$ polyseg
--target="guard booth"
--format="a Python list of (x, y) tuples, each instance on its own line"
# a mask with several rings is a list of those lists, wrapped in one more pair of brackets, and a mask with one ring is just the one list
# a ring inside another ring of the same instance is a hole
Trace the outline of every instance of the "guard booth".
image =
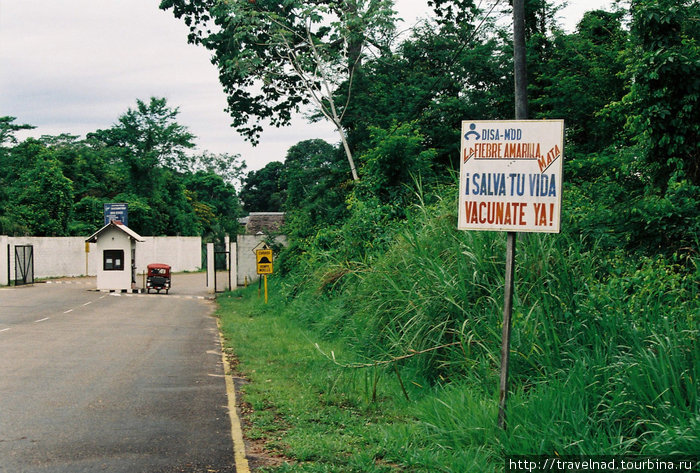
[(97, 263), (97, 289), (102, 290), (126, 292), (136, 289), (136, 242), (144, 242), (143, 238), (131, 229), (119, 222), (111, 221), (87, 239), (87, 243), (96, 243), (95, 257), (99, 259)]

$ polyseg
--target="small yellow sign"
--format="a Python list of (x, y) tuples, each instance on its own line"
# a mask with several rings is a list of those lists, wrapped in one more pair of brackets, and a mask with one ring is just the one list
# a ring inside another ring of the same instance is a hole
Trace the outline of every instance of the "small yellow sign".
[(262, 275), (273, 274), (273, 249), (260, 249), (256, 251), (256, 258), (257, 274)]

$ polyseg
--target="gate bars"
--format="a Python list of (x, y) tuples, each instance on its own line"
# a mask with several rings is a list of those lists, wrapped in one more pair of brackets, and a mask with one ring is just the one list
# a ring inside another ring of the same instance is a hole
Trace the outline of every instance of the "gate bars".
[[(33, 247), (32, 245), (16, 245), (14, 249), (15, 257), (15, 275), (14, 282), (15, 286), (21, 285), (34, 284), (34, 270)], [(9, 274), (10, 270), (10, 247), (8, 244), (8, 284), (10, 280)]]

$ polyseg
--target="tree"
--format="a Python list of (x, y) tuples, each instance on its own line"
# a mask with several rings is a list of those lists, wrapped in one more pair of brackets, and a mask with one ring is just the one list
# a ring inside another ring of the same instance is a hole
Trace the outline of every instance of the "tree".
[(178, 110), (168, 107), (165, 99), (152, 98), (149, 103), (137, 101), (137, 107), (122, 115), (112, 128), (91, 133), (82, 141), (78, 136), (67, 134), (30, 138), (18, 143), (11, 133), (30, 126), (13, 124), (14, 117), (0, 118), (0, 126), (3, 139), (10, 146), (0, 146), (0, 234), (26, 235), (85, 235), (94, 232), (103, 223), (103, 204), (109, 202), (124, 202), (129, 204), (130, 226), (139, 233), (155, 235), (169, 234), (219, 236), (237, 232), (240, 208), (233, 182), (239, 179), (245, 165), (238, 155), (202, 153), (194, 156), (186, 154), (186, 150), (193, 146), (191, 133), (176, 121)]
[(285, 159), (282, 178), (286, 185), (287, 193), (285, 204), (285, 209), (301, 208), (310, 197), (319, 192), (319, 188), (327, 190), (329, 186), (334, 186), (343, 181), (346, 176), (345, 168), (341, 168), (338, 158), (338, 149), (334, 146), (321, 139), (312, 139), (299, 142), (288, 149)]
[(16, 120), (16, 117), (8, 116), (2, 116), (0, 119), (0, 147), (5, 145), (5, 143), (16, 144), (17, 140), (14, 134), (16, 131), (33, 129), (37, 127), (23, 123), (22, 125), (12, 123)]
[(621, 100), (628, 90), (628, 83), (624, 76), (625, 66), (624, 58), (630, 35), (622, 27), (622, 12), (608, 12), (598, 10), (585, 13), (573, 34), (554, 33), (553, 50), (545, 63), (538, 66), (540, 91), (531, 101), (534, 118), (566, 118), (567, 145), (574, 145), (566, 153), (571, 156), (573, 150), (584, 155), (602, 150), (615, 142), (624, 124), (618, 117), (605, 113), (605, 109), (609, 104)]
[(512, 59), (504, 54), (499, 39), (493, 36), (489, 25), (483, 23), (477, 31), (475, 25), (457, 24), (444, 19), (439, 23), (431, 23), (414, 29), (412, 36), (401, 44), (392, 55), (385, 55), (366, 62), (361, 83), (357, 84), (354, 101), (347, 108), (347, 128), (350, 141), (357, 154), (363, 154), (372, 146), (371, 128), (393, 130), (405, 123), (410, 123), (423, 134), (425, 148), (434, 148), (437, 152), (436, 162), (449, 167), (458, 166), (459, 142), (459, 122), (467, 117), (500, 118), (511, 112), (513, 89), (506, 79), (512, 75)]
[(88, 139), (94, 139), (102, 142), (108, 146), (121, 147), (129, 152), (130, 164), (135, 172), (145, 172), (156, 167), (163, 167), (181, 171), (189, 170), (191, 163), (191, 158), (184, 152), (195, 147), (194, 140), (195, 136), (189, 132), (185, 126), (179, 124), (176, 120), (179, 113), (179, 108), (169, 108), (166, 98), (159, 98), (151, 97), (149, 104), (137, 99), (137, 105), (135, 109), (129, 108), (110, 129), (97, 131), (88, 135)]
[(52, 150), (53, 156), (60, 162), (64, 175), (72, 181), (76, 202), (87, 196), (96, 197), (105, 197), (116, 194), (129, 184), (126, 180), (127, 175), (110, 161), (111, 154), (108, 149), (101, 149), (91, 146), (89, 142), (78, 140), (78, 136), (68, 135), (60, 135), (58, 136), (42, 136), (40, 142)]
[(25, 229), (26, 234), (37, 236), (64, 236), (68, 234), (68, 226), (72, 209), (73, 199), (72, 182), (62, 174), (60, 163), (47, 150), (39, 156), (30, 170), (21, 177), (18, 188), (19, 192), (13, 197), (9, 211), (11, 218)]
[(424, 148), (424, 139), (417, 130), (414, 123), (407, 123), (396, 127), (389, 131), (377, 128), (372, 129), (372, 147), (362, 157), (364, 165), (362, 169), (363, 179), (356, 189), (356, 194), (368, 198), (376, 198), (379, 203), (385, 207), (385, 213), (391, 217), (403, 217), (406, 209), (415, 196), (415, 182), (429, 183), (433, 178), (434, 174), (432, 166), (436, 151)]
[(200, 171), (185, 176), (184, 182), (187, 189), (187, 195), (194, 210), (198, 217), (203, 230), (203, 236), (213, 236), (222, 239), (225, 234), (237, 234), (238, 224), (238, 218), (241, 213), (241, 207), (235, 189), (231, 183), (226, 181), (222, 176), (212, 172), (204, 171)]
[(700, 78), (700, 5), (697, 1), (685, 0), (634, 0), (631, 5), (632, 17), (632, 37), (635, 45), (629, 70), (632, 83), (631, 90), (622, 102), (628, 106), (628, 129), (645, 150), (644, 157), (655, 185), (662, 189), (666, 188), (670, 178), (675, 181), (687, 179), (695, 185), (700, 186)]
[(288, 149), (281, 178), (286, 185), (286, 199), (284, 205), (287, 234), (299, 238), (312, 237), (320, 228), (341, 224), (346, 214), (348, 188), (344, 184), (348, 177), (347, 167), (343, 163), (343, 154), (339, 148), (319, 139), (301, 141)]
[(248, 212), (277, 212), (281, 211), (285, 200), (286, 184), (282, 179), (282, 172), (284, 165), (280, 162), (274, 160), (258, 171), (250, 171), (244, 180), (240, 196), (243, 203), (244, 210)]
[(195, 173), (203, 172), (215, 174), (219, 176), (225, 181), (231, 184), (238, 183), (242, 178), (246, 163), (241, 160), (241, 156), (237, 154), (233, 155), (226, 153), (214, 154), (205, 151), (191, 157), (192, 164), (190, 170)]
[[(162, 0), (161, 9), (172, 9), (177, 18), (184, 18), (190, 29), (190, 41), (201, 44), (215, 52), (213, 61), (219, 69), (220, 79), (228, 96), (228, 109), (237, 130), (253, 143), (257, 142), (262, 131), (261, 119), (269, 119), (274, 126), (289, 125), (293, 111), (298, 113), (303, 105), (313, 104), (323, 117), (331, 122), (339, 133), (354, 180), (359, 178), (343, 126), (345, 109), (352, 99), (354, 78), (361, 74), (362, 60), (370, 49), (388, 52), (394, 29), (393, 0), (339, 0), (331, 2), (316, 0), (294, 0), (282, 2), (275, 0), (233, 0), (225, 2), (184, 0)], [(335, 95), (342, 83), (350, 84), (340, 101)], [(219, 28), (214, 33), (208, 26), (211, 21)]]
[(194, 136), (182, 125), (177, 122), (178, 108), (169, 107), (165, 98), (151, 97), (149, 104), (137, 99), (137, 107), (120, 116), (116, 124), (107, 130), (99, 130), (88, 135), (88, 140), (102, 153), (109, 153), (117, 166), (122, 166), (128, 176), (128, 184), (123, 201), (139, 207), (143, 219), (133, 228), (146, 234), (175, 234), (196, 235), (202, 230), (186, 197), (181, 175), (192, 168), (193, 160), (185, 151), (194, 147)]
[(104, 225), (104, 204), (111, 201), (106, 198), (87, 195), (78, 200), (73, 204), (72, 211), (72, 219), (69, 225), (69, 233), (72, 235), (89, 235), (93, 233)]

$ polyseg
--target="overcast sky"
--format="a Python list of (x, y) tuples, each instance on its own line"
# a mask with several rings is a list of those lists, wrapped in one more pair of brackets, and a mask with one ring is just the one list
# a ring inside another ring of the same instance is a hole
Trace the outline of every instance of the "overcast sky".
[[(17, 116), (16, 122), (37, 126), (36, 130), (19, 134), (20, 138), (45, 134), (69, 133), (82, 136), (89, 132), (110, 127), (129, 107), (133, 108), (137, 98), (146, 101), (152, 96), (166, 97), (170, 106), (181, 109), (178, 121), (196, 135), (198, 148), (216, 153), (240, 154), (250, 169), (259, 169), (272, 160), (283, 161), (287, 148), (304, 139), (323, 138), (334, 144), (339, 141), (329, 124), (310, 124), (301, 116), (289, 128), (270, 128), (263, 133), (260, 145), (253, 148), (235, 133), (225, 112), (226, 102), (215, 68), (209, 61), (210, 52), (186, 43), (187, 28), (183, 21), (175, 19), (171, 12), (158, 10), (158, 0), (0, 0), (0, 116)], [(396, 0), (397, 10), (407, 26), (430, 14), (426, 0)], [(567, 30), (571, 30), (584, 11), (607, 5), (611, 0), (570, 0), (570, 6), (562, 12)]]

